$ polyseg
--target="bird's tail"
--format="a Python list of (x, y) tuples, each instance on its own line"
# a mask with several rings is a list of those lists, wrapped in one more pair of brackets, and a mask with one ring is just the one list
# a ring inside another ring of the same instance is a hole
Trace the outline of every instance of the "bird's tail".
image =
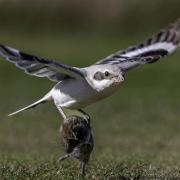
[(8, 116), (12, 116), (21, 112), (25, 110), (27, 110), (33, 108), (42, 103), (45, 103), (47, 101), (52, 100), (52, 98), (49, 92), (48, 94), (44, 96), (44, 97), (32, 104), (19, 110), (8, 115)]

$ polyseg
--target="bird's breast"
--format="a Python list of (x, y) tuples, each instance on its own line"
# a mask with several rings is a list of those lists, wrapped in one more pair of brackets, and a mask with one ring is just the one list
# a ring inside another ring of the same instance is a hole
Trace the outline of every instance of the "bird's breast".
[(88, 84), (85, 80), (81, 79), (83, 80), (68, 79), (60, 82), (57, 84), (55, 86), (52, 90), (51, 93), (54, 100), (57, 103), (62, 107), (64, 107), (72, 109), (77, 109), (83, 107), (81, 106), (86, 106), (86, 104), (89, 104), (91, 100), (92, 102), (92, 97), (94, 97), (96, 93)]
[(102, 92), (99, 92), (92, 88), (86, 81), (87, 80), (81, 80), (70, 79), (62, 81), (55, 85), (51, 92), (52, 97), (56, 103), (62, 107), (68, 108), (71, 109), (78, 109), (83, 108), (89, 105), (106, 97), (111, 95), (115, 90), (115, 88), (109, 89)]

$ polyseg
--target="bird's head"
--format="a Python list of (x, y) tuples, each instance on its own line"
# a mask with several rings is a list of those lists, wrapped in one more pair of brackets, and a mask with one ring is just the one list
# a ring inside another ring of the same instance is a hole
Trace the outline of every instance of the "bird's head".
[(115, 65), (95, 65), (87, 68), (88, 77), (96, 90), (99, 91), (103, 91), (103, 90), (115, 87), (121, 84), (124, 80), (123, 74), (119, 67)]

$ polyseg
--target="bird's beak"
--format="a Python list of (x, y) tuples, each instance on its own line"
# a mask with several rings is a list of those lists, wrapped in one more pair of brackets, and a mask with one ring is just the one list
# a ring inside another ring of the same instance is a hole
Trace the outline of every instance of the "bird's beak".
[(119, 76), (114, 77), (114, 81), (115, 83), (119, 83), (124, 81), (124, 77), (121, 75), (117, 75)]

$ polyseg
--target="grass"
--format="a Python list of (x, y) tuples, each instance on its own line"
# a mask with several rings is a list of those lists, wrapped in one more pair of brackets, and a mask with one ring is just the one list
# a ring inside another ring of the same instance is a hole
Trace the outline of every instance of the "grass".
[[(142, 156), (139, 157), (130, 155), (130, 157), (125, 157), (119, 161), (115, 161), (115, 158), (111, 157), (104, 157), (94, 159), (89, 163), (86, 175), (86, 179), (168, 179), (166, 178), (172, 179), (179, 178), (180, 174), (179, 165), (173, 165), (172, 169), (172, 164), (154, 163)], [(40, 157), (44, 160), (39, 160), (39, 158), (31, 155), (30, 157), (23, 158), (23, 160), (19, 160), (23, 157), (4, 157), (1, 166), (0, 171), (1, 179), (81, 179), (77, 172), (78, 170), (76, 161), (68, 161), (63, 163), (59, 165), (54, 157)]]
[[(92, 123), (95, 140), (95, 147), (87, 169), (86, 179), (174, 179), (180, 177), (180, 113), (179, 109), (180, 105), (179, 96), (180, 88), (179, 52), (167, 60), (132, 71), (127, 74), (125, 83), (119, 91), (112, 97), (86, 108), (86, 111), (92, 115)], [(78, 179), (78, 165), (76, 160), (69, 160), (61, 164), (56, 161), (63, 152), (59, 144), (59, 136), (58, 131), (60, 124), (60, 117), (55, 107), (51, 104), (44, 104), (35, 109), (23, 113), (10, 119), (6, 115), (20, 107), (29, 104), (43, 95), (54, 85), (46, 79), (39, 79), (25, 75), (22, 71), (18, 70), (11, 64), (1, 59), (0, 64), (0, 96), (1, 100), (0, 107), (0, 179)], [(0, 41), (33, 54), (41, 55), (56, 59), (61, 62), (74, 65), (85, 66), (92, 63), (114, 51), (133, 43), (144, 37), (137, 37), (131, 40), (126, 37), (121, 37), (117, 38), (119, 34), (108, 36), (107, 34), (63, 33), (33, 33), (29, 35), (16, 32), (16, 33), (9, 30), (9, 32), (1, 32), (2, 36)]]

